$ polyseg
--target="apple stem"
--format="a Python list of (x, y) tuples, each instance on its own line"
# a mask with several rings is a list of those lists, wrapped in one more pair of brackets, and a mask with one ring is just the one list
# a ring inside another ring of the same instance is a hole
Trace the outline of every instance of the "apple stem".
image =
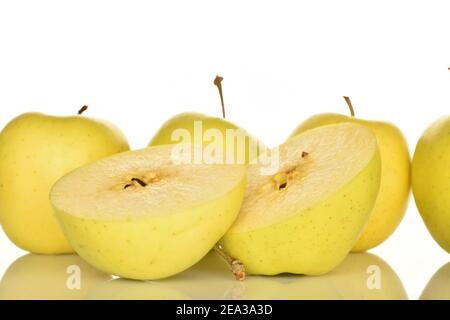
[(354, 109), (351, 102), (350, 98), (347, 96), (345, 96), (343, 97), (347, 104), (350, 110), (351, 116), (354, 117), (355, 115)]
[(85, 112), (88, 108), (88, 107), (87, 105), (83, 105), (78, 111), (78, 115), (82, 115), (84, 111)]
[(214, 249), (225, 261), (228, 265), (236, 280), (241, 281), (245, 280), (246, 275), (245, 268), (244, 264), (241, 261), (230, 256), (225, 252), (223, 248), (220, 244), (216, 244), (216, 245)]
[(224, 99), (223, 96), (222, 85), (221, 83), (223, 79), (223, 77), (217, 75), (215, 79), (214, 80), (214, 85), (217, 86), (219, 92), (221, 103), (222, 111), (222, 115), (224, 119), (226, 118), (225, 113)]

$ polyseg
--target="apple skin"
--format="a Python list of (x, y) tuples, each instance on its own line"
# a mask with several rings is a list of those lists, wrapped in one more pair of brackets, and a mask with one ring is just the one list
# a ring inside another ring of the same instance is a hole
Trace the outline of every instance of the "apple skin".
[(83, 165), (112, 154), (129, 150), (129, 146), (127, 140), (120, 130), (110, 123), (81, 116), (56, 117), (37, 113), (25, 113), (12, 120), (3, 130), (0, 135), (0, 221), (5, 232), (11, 241), (24, 250), (40, 254), (60, 254), (74, 252), (66, 240), (54, 215), (49, 199), (49, 193), (52, 186), (63, 175)]
[(379, 193), (373, 209), (370, 218), (352, 252), (363, 252), (375, 247), (385, 241), (395, 230), (400, 223), (406, 211), (409, 197), (410, 185), (410, 158), (407, 143), (402, 133), (397, 127), (390, 123), (375, 121), (369, 121), (332, 113), (327, 113), (314, 116), (308, 119), (298, 126), (293, 132), (291, 136), (297, 135), (303, 132), (320, 126), (338, 123), (349, 122), (360, 124), (372, 129), (377, 139), (380, 151), (381, 161), (381, 180)]
[[(297, 213), (289, 218), (260, 229), (240, 232), (229, 231), (224, 237), (221, 242), (225, 251), (232, 257), (239, 259), (244, 264), (246, 272), (253, 275), (274, 275), (285, 273), (301, 274), (316, 276), (328, 273), (340, 264), (346, 257), (368, 219), (378, 193), (381, 168), (379, 152), (377, 149), (373, 157), (363, 170), (339, 190), (311, 207)], [(330, 223), (330, 216), (334, 217), (333, 223)]]
[(444, 117), (432, 124), (422, 135), (417, 144), (414, 155), (412, 165), (412, 184), (414, 197), (418, 209), (429, 231), (437, 243), (445, 250), (450, 253), (450, 117)]
[(211, 250), (236, 219), (240, 209), (246, 186), (247, 165), (201, 165), (193, 163), (179, 163), (172, 158), (175, 145), (161, 145), (122, 153), (102, 159), (73, 171), (60, 179), (54, 185), (50, 193), (50, 201), (64, 234), (74, 250), (87, 262), (98, 269), (110, 274), (134, 280), (155, 280), (169, 277), (183, 271), (196, 263)]
[(110, 274), (133, 280), (155, 280), (170, 277), (194, 265), (210, 251), (235, 220), (240, 208), (244, 194), (246, 182), (246, 178), (244, 174), (242, 178), (232, 189), (210, 201), (165, 215), (129, 217), (115, 220), (98, 220), (90, 218), (77, 217), (55, 206), (55, 213), (62, 226), (65, 235), (80, 256), (96, 268)]
[[(209, 129), (217, 129), (222, 133), (225, 138), (226, 129), (234, 129), (232, 130), (241, 129), (237, 125), (224, 119), (210, 116), (204, 114), (193, 112), (185, 112), (174, 116), (166, 121), (155, 134), (151, 140), (148, 146), (153, 146), (167, 144), (173, 144), (178, 142), (172, 140), (171, 136), (175, 129), (187, 129), (193, 138), (194, 126), (194, 121), (202, 121), (203, 132)], [(253, 136), (247, 134), (245, 141), (246, 145), (245, 152), (245, 163), (248, 163), (253, 158), (249, 151), (249, 145), (259, 146), (256, 156), (261, 152), (261, 148), (266, 148), (263, 144)], [(206, 145), (211, 142), (203, 139), (203, 145)], [(192, 138), (191, 143), (195, 142)]]

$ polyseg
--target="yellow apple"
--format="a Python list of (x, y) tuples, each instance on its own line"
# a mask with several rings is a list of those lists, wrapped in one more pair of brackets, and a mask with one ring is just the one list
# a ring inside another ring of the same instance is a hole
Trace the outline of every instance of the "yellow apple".
[(0, 134), (0, 221), (5, 232), (12, 242), (22, 249), (35, 253), (46, 254), (57, 254), (74, 252), (66, 240), (56, 220), (48, 197), (51, 186), (61, 177), (70, 171), (100, 158), (129, 149), (126, 138), (118, 128), (107, 122), (85, 117), (81, 115), (63, 117), (51, 116), (38, 113), (26, 113), (12, 120), (3, 130)]
[(418, 209), (429, 231), (437, 243), (445, 250), (450, 253), (450, 117), (444, 117), (432, 124), (422, 135), (416, 146), (412, 164), (412, 184), (415, 201)]
[(164, 145), (123, 153), (103, 159), (78, 169), (61, 178), (54, 186), (51, 192), (51, 200), (66, 237), (76, 252), (88, 262), (102, 271), (125, 278), (141, 280), (149, 280), (169, 277), (190, 267), (208, 253), (228, 229), (238, 214), (243, 198), (246, 181), (246, 165), (221, 165), (195, 164), (190, 161), (180, 162), (174, 155), (175, 145)]
[(376, 137), (370, 129), (358, 124), (346, 123), (326, 126), (310, 130), (290, 139), (278, 148), (279, 160), (279, 169), (274, 175), (267, 175), (262, 172), (260, 165), (250, 165), (248, 169), (248, 180), (244, 201), (237, 220), (225, 235), (221, 243), (224, 250), (230, 257), (240, 260), (250, 274), (271, 275), (290, 273), (313, 275), (325, 274), (339, 265), (354, 246), (369, 217), (379, 190), (381, 169), (379, 152)]
[[(204, 148), (220, 141), (222, 145), (221, 151), (225, 160), (227, 153), (233, 152), (235, 161), (241, 158), (243, 163), (247, 163), (256, 157), (266, 149), (262, 143), (235, 124), (225, 119), (225, 111), (222, 92), (221, 81), (222, 77), (216, 77), (214, 84), (218, 86), (222, 104), (223, 118), (220, 118), (194, 112), (187, 112), (176, 115), (169, 119), (163, 124), (150, 141), (149, 146), (153, 146), (167, 144), (173, 144), (181, 142), (189, 142), (197, 146), (201, 144)], [(189, 136), (183, 135), (183, 131), (190, 134)], [(232, 143), (230, 147), (227, 148), (227, 143)]]
[(338, 114), (328, 113), (316, 115), (308, 119), (297, 127), (290, 136), (294, 136), (313, 128), (336, 123), (353, 122), (368, 127), (373, 131), (377, 138), (380, 151), (382, 172), (379, 194), (371, 215), (369, 221), (352, 251), (357, 252), (363, 252), (368, 250), (377, 246), (387, 239), (395, 230), (400, 223), (406, 210), (409, 196), (410, 184), (410, 158), (407, 143), (401, 131), (394, 125), (390, 123), (378, 121), (369, 121), (355, 118), (352, 106), (348, 97), (345, 97), (352, 113), (351, 117)]

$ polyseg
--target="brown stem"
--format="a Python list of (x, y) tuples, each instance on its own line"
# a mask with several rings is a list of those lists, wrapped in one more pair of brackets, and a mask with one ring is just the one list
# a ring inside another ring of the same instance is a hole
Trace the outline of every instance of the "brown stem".
[(88, 108), (88, 106), (87, 105), (83, 105), (78, 111), (78, 115), (82, 115), (82, 113), (86, 111)]
[(148, 185), (143, 181), (140, 179), (136, 178), (132, 178), (131, 181), (136, 182), (141, 186), (144, 187)]
[(224, 99), (223, 96), (222, 85), (221, 83), (223, 79), (224, 78), (217, 75), (215, 79), (214, 80), (214, 85), (217, 86), (219, 92), (221, 103), (222, 111), (222, 115), (224, 119), (226, 118), (225, 113)]
[(236, 280), (241, 281), (245, 280), (246, 275), (245, 268), (244, 264), (241, 261), (230, 256), (224, 251), (222, 246), (220, 244), (216, 244), (215, 248), (214, 249), (225, 261), (228, 265)]
[(354, 117), (355, 115), (354, 109), (351, 102), (350, 98), (347, 96), (342, 97), (344, 98), (350, 110), (351, 116)]
[(307, 152), (303, 151), (301, 155), (302, 158), (304, 158), (310, 154)]

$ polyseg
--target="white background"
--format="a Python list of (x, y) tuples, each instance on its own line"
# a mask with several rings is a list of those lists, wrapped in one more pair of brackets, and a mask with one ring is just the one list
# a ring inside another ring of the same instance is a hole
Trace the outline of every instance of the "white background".
[[(220, 116), (219, 98), (212, 82), (216, 74), (222, 74), (228, 119), (240, 125), (273, 147), (282, 142), (299, 123), (309, 116), (322, 112), (348, 112), (341, 95), (351, 96), (357, 114), (360, 118), (387, 120), (396, 124), (406, 135), (412, 153), (421, 133), (434, 119), (449, 113), (450, 99), (450, 25), (448, 1), (220, 1), (127, 1), (16, 1), (0, 1), (0, 127), (19, 114), (28, 111), (65, 115), (74, 114), (82, 104), (89, 104), (87, 115), (108, 119), (122, 128), (134, 148), (144, 147), (164, 120), (179, 112), (194, 111)], [(400, 277), (411, 299), (417, 298), (430, 278), (450, 257), (430, 237), (412, 201), (401, 225), (389, 240), (373, 251), (391, 265)], [(0, 275), (22, 253), (0, 233)]]

